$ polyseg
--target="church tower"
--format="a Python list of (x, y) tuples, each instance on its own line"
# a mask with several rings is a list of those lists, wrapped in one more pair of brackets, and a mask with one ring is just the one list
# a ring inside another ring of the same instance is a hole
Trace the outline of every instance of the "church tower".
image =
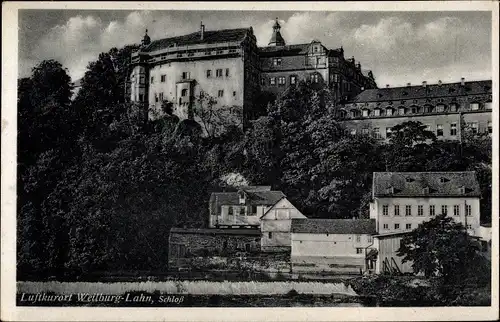
[(273, 34), (268, 45), (271, 46), (284, 46), (285, 44), (285, 42), (283, 38), (280, 33), (281, 26), (280, 25), (278, 21), (278, 19), (277, 17), (274, 25), (273, 28)]

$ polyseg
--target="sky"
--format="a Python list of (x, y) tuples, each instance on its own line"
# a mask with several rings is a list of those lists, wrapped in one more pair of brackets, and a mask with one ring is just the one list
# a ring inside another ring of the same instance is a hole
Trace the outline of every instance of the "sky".
[(449, 11), (432, 12), (334, 11), (182, 11), (164, 10), (142, 11), (120, 10), (30, 10), (19, 10), (19, 77), (29, 76), (33, 67), (44, 59), (57, 59), (67, 70), (74, 81), (81, 78), (85, 72), (87, 64), (97, 58), (99, 53), (108, 51), (111, 47), (119, 47), (140, 42), (146, 28), (152, 40), (181, 35), (198, 31), (202, 20), (206, 30), (253, 27), (259, 46), (266, 46), (270, 38), (274, 21), (277, 16), (282, 27), (281, 32), (287, 44), (307, 43), (315, 39), (321, 41), (327, 48), (338, 48), (343, 45), (345, 58), (354, 56), (364, 69), (372, 70), (379, 87), (392, 86), (403, 86), (407, 84), (436, 83), (440, 80), (444, 82), (458, 82), (462, 76), (469, 80), (483, 80), (492, 78), (491, 62), (492, 58), (491, 44), (492, 12), (470, 11), (455, 12)]

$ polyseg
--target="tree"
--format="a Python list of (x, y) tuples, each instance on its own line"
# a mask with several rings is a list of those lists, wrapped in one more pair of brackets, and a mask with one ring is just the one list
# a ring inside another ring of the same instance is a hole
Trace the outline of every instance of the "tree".
[(441, 214), (428, 221), (421, 224), (414, 230), (403, 237), (397, 255), (403, 257), (403, 263), (411, 261), (414, 272), (418, 273), (422, 272), (428, 277), (436, 275), (440, 277), (448, 283), (462, 279), (474, 269), (475, 263), (479, 258), (479, 244), (467, 234), (466, 228), (460, 223), (456, 223), (451, 217)]
[(433, 142), (437, 139), (433, 132), (426, 130), (426, 126), (419, 122), (412, 121), (408, 121), (392, 127), (392, 133), (391, 131), (390, 143), (396, 145), (406, 147), (412, 147), (416, 145), (425, 143), (430, 141)]

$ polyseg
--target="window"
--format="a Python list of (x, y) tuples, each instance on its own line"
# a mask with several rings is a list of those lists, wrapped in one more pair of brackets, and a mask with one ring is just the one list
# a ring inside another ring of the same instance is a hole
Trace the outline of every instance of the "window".
[(379, 128), (375, 128), (373, 129), (374, 135), (374, 136), (376, 139), (380, 139), (381, 137), (380, 130)]
[(222, 77), (223, 76), (222, 69), (217, 69), (216, 72), (216, 77)]
[(161, 75), (161, 81), (163, 84), (166, 80), (166, 75)]
[(423, 210), (423, 205), (418, 205), (417, 211), (417, 215), (419, 216), (423, 216), (424, 215)]
[(239, 210), (239, 214), (242, 216), (246, 215), (245, 214), (245, 207), (240, 207)]
[(144, 101), (144, 94), (139, 94), (139, 101), (142, 101), (140, 102)]
[(492, 102), (486, 102), (485, 105), (485, 109), (492, 109)]
[(311, 82), (315, 83), (319, 83), (319, 76), (318, 74), (314, 74), (312, 75), (311, 76)]
[(178, 52), (177, 57), (183, 57), (183, 53), (179, 53)]
[(356, 235), (356, 242), (359, 242), (357, 243), (361, 242), (361, 235)]
[(387, 110), (386, 108), (386, 115), (388, 116), (392, 116), (393, 114), (393, 109), (392, 108), (388, 108)]
[(430, 205), (429, 208), (429, 215), (431, 216), (435, 216), (435, 205)]
[(362, 254), (363, 252), (363, 248), (356, 248), (356, 254)]
[(233, 209), (233, 207), (229, 206), (228, 209), (228, 215), (232, 216), (234, 214)]
[(386, 138), (390, 138), (392, 134), (392, 129), (391, 127), (387, 127), (386, 130)]
[(290, 84), (292, 85), (296, 84), (296, 76), (290, 76)]
[(369, 131), (369, 129), (367, 128), (363, 128), (362, 131), (363, 136), (364, 135), (368, 135)]
[(449, 108), (450, 110), (450, 112), (456, 112), (457, 110), (457, 104), (453, 103), (451, 103)]
[(432, 127), (429, 125), (425, 125), (425, 131), (429, 131), (432, 132)]
[(368, 235), (367, 238), (368, 243), (371, 243), (372, 241), (372, 236), (370, 235)]
[(151, 84), (155, 83), (154, 82), (154, 78), (155, 77), (151, 76), (150, 81)]
[(271, 77), (270, 80), (270, 85), (275, 85), (276, 83), (276, 78), (275, 77)]
[(405, 108), (399, 108), (398, 113), (398, 114), (403, 115), (405, 114)]
[(388, 205), (383, 205), (383, 214), (384, 216), (388, 216)]
[(145, 76), (141, 75), (139, 78), (139, 83), (141, 84), (145, 84)]
[(471, 110), (479, 110), (479, 103), (471, 103), (470, 106), (471, 106)]
[(474, 133), (478, 133), (478, 122), (471, 122), (473, 123), (469, 123), (471, 128), (471, 132)]
[(375, 109), (374, 112), (374, 116), (380, 116), (380, 109)]
[(223, 97), (224, 94), (224, 90), (218, 90), (218, 97)]
[(438, 104), (436, 107), (436, 112), (439, 112), (437, 113), (442, 112), (440, 113), (444, 112), (444, 105), (442, 104)]
[(261, 84), (263, 87), (266, 83), (266, 79), (265, 78), (261, 78)]
[(279, 77), (278, 78), (278, 84), (280, 85), (284, 85), (286, 81), (286, 78), (283, 76)]
[(252, 214), (256, 214), (257, 212), (257, 206), (256, 205), (252, 205), (251, 208), (251, 212)]
[(229, 77), (229, 68), (226, 68), (225, 71), (225, 76), (228, 77)]
[(369, 115), (369, 110), (365, 109), (363, 109), (362, 114), (363, 117), (368, 117)]
[(206, 76), (207, 78), (211, 78), (212, 74), (211, 75), (212, 70), (207, 70), (206, 72)]
[(159, 100), (161, 103), (164, 99), (164, 93), (162, 92), (160, 93), (159, 94)]
[(406, 229), (409, 230), (410, 230), (412, 225), (413, 224), (409, 223), (407, 224), (406, 225)]
[(155, 102), (156, 102), (160, 101), (158, 99), (158, 94), (155, 93)]
[(237, 96), (236, 95), (236, 91), (233, 91), (233, 97)]
[(443, 125), (439, 124), (437, 124), (436, 135), (439, 136), (443, 136)]
[(411, 205), (406, 205), (405, 208), (405, 216), (411, 216)]
[(466, 216), (472, 216), (471, 205), (466, 205)]
[(183, 72), (182, 75), (182, 79), (185, 80), (190, 78), (190, 73), (188, 72)]
[(399, 205), (394, 205), (394, 216), (400, 216), (400, 212)]
[(182, 89), (181, 94), (182, 98), (183, 97), (187, 96), (188, 90), (186, 89)]
[(459, 216), (460, 214), (460, 209), (459, 205), (454, 205), (453, 208), (453, 215), (455, 216)]
[(457, 123), (451, 123), (450, 126), (450, 136), (456, 136), (457, 134)]
[(268, 232), (268, 238), (271, 239), (272, 239), (272, 232)]
[(388, 224), (383, 224), (383, 229), (388, 229)]
[(472, 229), (472, 225), (471, 224), (467, 224), (467, 226), (466, 226), (468, 230)]
[(489, 121), (487, 123), (487, 129), (488, 133), (492, 134), (492, 123), (493, 122)]
[(274, 58), (273, 61), (273, 65), (276, 66), (281, 66), (282, 62), (282, 59), (280, 58)]
[(397, 223), (395, 224), (394, 225), (394, 229), (397, 229), (395, 230), (399, 229), (400, 225)]
[(441, 212), (442, 214), (447, 215), (447, 205), (442, 205)]

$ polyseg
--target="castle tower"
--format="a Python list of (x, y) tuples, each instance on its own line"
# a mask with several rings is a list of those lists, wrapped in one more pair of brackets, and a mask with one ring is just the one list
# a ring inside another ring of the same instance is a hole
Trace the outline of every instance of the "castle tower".
[(268, 45), (271, 46), (284, 46), (285, 44), (285, 42), (283, 38), (280, 33), (281, 26), (280, 25), (278, 21), (278, 19), (277, 17), (274, 25), (273, 28), (273, 34)]
[(145, 33), (145, 34), (141, 42), (141, 46), (144, 47), (148, 46), (151, 42), (151, 38), (150, 38), (147, 33), (148, 31), (146, 28)]

